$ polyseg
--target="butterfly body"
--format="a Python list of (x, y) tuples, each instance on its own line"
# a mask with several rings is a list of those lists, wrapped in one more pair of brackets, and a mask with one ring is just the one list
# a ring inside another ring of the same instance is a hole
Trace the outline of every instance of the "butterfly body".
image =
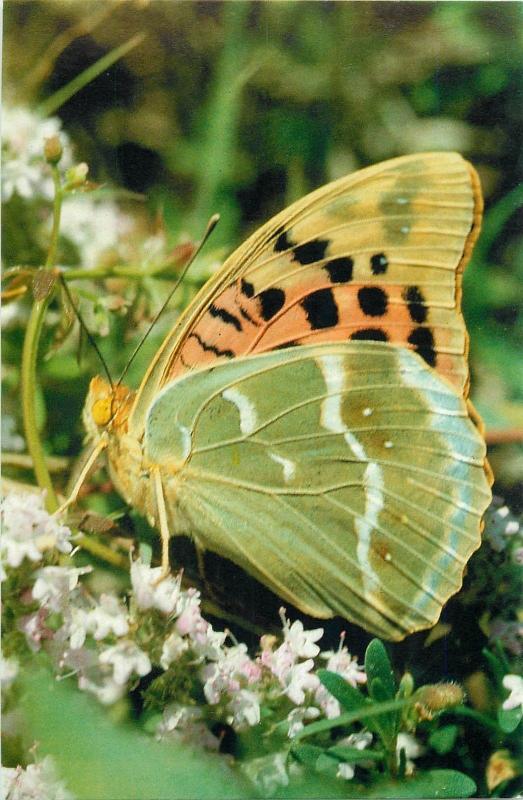
[(285, 599), (317, 617), (340, 615), (392, 640), (435, 623), (447, 598), (460, 588), (465, 563), (480, 543), (481, 517), (491, 496), (484, 444), (468, 405), (467, 335), (459, 307), (462, 270), (477, 234), (481, 203), (475, 172), (457, 154), (424, 154), (386, 162), (321, 188), (273, 219), (236, 251), (205, 287), (165, 341), (135, 395), (118, 386), (119, 398), (99, 378), (92, 382), (84, 416), (92, 438), (104, 437), (112, 479), (124, 498), (165, 532), (191, 534), (199, 545), (234, 561)]

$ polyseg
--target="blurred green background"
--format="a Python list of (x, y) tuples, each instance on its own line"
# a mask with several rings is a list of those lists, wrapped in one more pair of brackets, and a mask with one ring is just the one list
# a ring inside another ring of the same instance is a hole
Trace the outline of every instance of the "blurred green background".
[[(167, 0), (112, 2), (12, 2), (5, 3), (4, 42), (4, 95), (9, 102), (53, 110), (74, 142), (78, 159), (88, 161), (93, 180), (145, 195), (144, 201), (131, 203), (134, 212), (153, 220), (163, 215), (169, 240), (173, 246), (186, 235), (198, 239), (210, 215), (218, 210), (222, 220), (208, 247), (220, 256), (271, 215), (307, 191), (355, 169), (399, 154), (438, 149), (455, 149), (470, 159), (480, 173), (487, 204), (484, 232), (466, 276), (464, 306), (470, 333), (474, 400), (490, 429), (512, 430), (522, 426), (521, 303), (523, 268), (521, 253), (521, 152), (523, 7), (519, 3), (431, 2), (171, 2)], [(81, 430), (78, 418), (89, 374), (97, 368), (94, 359), (78, 372), (51, 361), (41, 371), (47, 431), (52, 451), (70, 455), (79, 449)], [(100, 58), (139, 32), (146, 35), (143, 42), (54, 111), (49, 103), (55, 92)], [(490, 448), (500, 490), (514, 505), (521, 504), (521, 449), (515, 442)], [(104, 343), (109, 358), (125, 359), (117, 320), (114, 336)], [(166, 329), (160, 325), (136, 369), (140, 372)], [(6, 357), (14, 360), (20, 344), (13, 335)], [(38, 263), (38, 256), (29, 252), (27, 261)]]

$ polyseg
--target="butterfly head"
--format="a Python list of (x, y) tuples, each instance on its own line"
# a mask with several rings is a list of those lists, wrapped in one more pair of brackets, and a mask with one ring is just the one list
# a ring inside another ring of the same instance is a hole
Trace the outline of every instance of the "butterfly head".
[(121, 385), (111, 387), (109, 383), (99, 376), (95, 376), (91, 381), (84, 409), (84, 423), (89, 436), (94, 439), (98, 438), (105, 431), (126, 429), (129, 414), (134, 393), (126, 387)]

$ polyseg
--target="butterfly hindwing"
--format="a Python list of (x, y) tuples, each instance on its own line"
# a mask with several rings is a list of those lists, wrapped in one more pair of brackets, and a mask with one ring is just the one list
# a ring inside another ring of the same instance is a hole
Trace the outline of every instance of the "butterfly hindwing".
[(435, 622), (446, 599), (460, 588), (465, 562), (480, 543), (480, 519), (491, 495), (484, 471), (485, 445), (468, 417), (465, 401), (416, 354), (384, 343), (355, 341), (302, 347), (235, 359), (185, 375), (161, 390), (147, 416), (144, 444), (145, 461), (159, 466), (174, 528), (190, 532), (203, 546), (231, 559), (302, 610), (323, 617), (339, 614), (378, 634), (395, 640)]

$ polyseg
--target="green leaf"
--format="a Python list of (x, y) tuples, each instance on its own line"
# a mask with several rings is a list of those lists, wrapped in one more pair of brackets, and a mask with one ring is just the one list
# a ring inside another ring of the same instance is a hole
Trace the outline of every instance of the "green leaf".
[[(380, 735), (389, 748), (397, 732), (397, 727), (399, 720), (399, 713), (392, 712), (379, 718), (376, 723)], [(390, 698), (389, 694), (382, 681), (378, 676), (371, 681), (369, 688), (369, 692), (375, 702), (382, 703), (387, 702)]]
[(59, 772), (70, 790), (80, 800), (153, 800), (160, 797), (172, 800), (187, 798), (243, 798), (247, 796), (246, 786), (224, 760), (201, 751), (176, 744), (158, 743), (131, 726), (112, 722), (107, 712), (92, 699), (73, 688), (70, 682), (58, 682), (44, 669), (35, 670), (30, 674), (21, 675), (21, 683), (24, 693), (23, 703), (26, 735), (30, 741), (37, 741), (39, 757), (48, 754), (53, 756)]
[(297, 745), (294, 745), (291, 750), (292, 755), (301, 763), (312, 768), (314, 768), (318, 759), (324, 752), (323, 748), (314, 745), (306, 744), (301, 744)]
[(476, 786), (473, 780), (464, 774), (454, 770), (437, 769), (424, 772), (418, 772), (414, 776), (405, 778), (400, 781), (391, 779), (380, 780), (373, 784), (369, 791), (359, 795), (371, 798), (394, 798), (398, 800), (405, 798), (423, 798), (429, 800), (433, 798), (464, 798), (472, 796), (476, 791)]
[(370, 750), (366, 749), (362, 750), (357, 748), (343, 745), (337, 745), (328, 749), (328, 754), (344, 762), (355, 763), (362, 761), (381, 761), (385, 758), (385, 753), (381, 751)]
[(324, 669), (318, 669), (317, 675), (323, 685), (338, 701), (344, 710), (350, 712), (361, 708), (370, 703), (359, 690), (351, 685), (342, 677), (337, 673)]
[(351, 712), (345, 713), (331, 719), (326, 719), (315, 722), (309, 724), (296, 735), (295, 740), (299, 740), (315, 734), (322, 733), (337, 727), (348, 727), (355, 722), (363, 722), (370, 730), (374, 719), (392, 711), (397, 711), (406, 707), (410, 701), (406, 700), (397, 700), (379, 704), (377, 703), (366, 705), (364, 707)]
[(506, 710), (499, 708), (497, 716), (499, 726), (504, 733), (512, 733), (518, 726), (523, 716), (523, 711), (521, 707)]
[(429, 744), (438, 754), (442, 755), (451, 751), (455, 744), (459, 729), (457, 725), (450, 724), (441, 727), (432, 733), (429, 738)]
[[(381, 701), (385, 699), (393, 699), (397, 690), (396, 682), (389, 657), (383, 643), (378, 639), (373, 639), (368, 646), (365, 655), (365, 667), (369, 689), (369, 693), (372, 698)], [(373, 684), (376, 677), (380, 681), (386, 696), (375, 697), (373, 694)]]

